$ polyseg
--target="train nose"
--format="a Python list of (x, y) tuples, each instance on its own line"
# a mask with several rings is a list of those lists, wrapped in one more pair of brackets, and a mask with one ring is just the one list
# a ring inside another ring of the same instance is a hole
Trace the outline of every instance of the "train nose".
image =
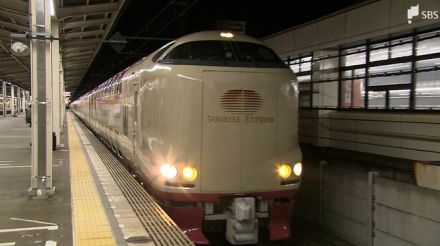
[(253, 72), (226, 72), (205, 71), (203, 75), (203, 108), (202, 161), (203, 175), (201, 179), (201, 188), (207, 192), (224, 192), (249, 191), (267, 188), (269, 183), (274, 183), (276, 178), (271, 167), (278, 161), (272, 158), (276, 156), (277, 118), (279, 83), (271, 73)]

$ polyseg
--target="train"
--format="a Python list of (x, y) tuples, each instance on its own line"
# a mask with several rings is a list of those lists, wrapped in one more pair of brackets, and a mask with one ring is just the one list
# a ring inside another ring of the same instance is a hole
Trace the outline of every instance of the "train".
[(289, 238), (291, 233), (290, 220), (294, 201), (301, 182), (302, 160), (298, 137), (298, 85), (295, 75), (273, 50), (257, 39), (238, 33), (215, 31), (205, 31), (186, 35), (169, 43), (120, 72), (71, 103), (69, 108), (121, 157), (129, 164), (129, 169), (142, 183), (189, 238), (198, 245), (210, 244), (203, 232), (202, 224), (216, 221), (225, 226), (225, 237), (231, 245), (252, 244), (258, 241), (259, 230), (266, 229), (270, 240), (281, 240)]

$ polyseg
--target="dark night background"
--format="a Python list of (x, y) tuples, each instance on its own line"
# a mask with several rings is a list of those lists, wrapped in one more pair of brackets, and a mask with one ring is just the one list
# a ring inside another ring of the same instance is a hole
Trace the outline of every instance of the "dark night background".
[[(357, 0), (317, 1), (318, 0), (301, 1), (225, 0), (218, 1), (206, 0), (128, 0), (107, 39), (111, 39), (113, 35), (131, 36), (141, 37), (173, 39), (197, 31), (216, 29), (218, 21), (244, 21), (246, 28), (246, 34), (257, 38), (261, 38), (333, 13), (349, 7), (361, 5), (372, 1)], [(75, 98), (85, 93), (126, 67), (152, 52), (169, 41), (128, 39), (128, 44), (120, 46), (118, 53), (110, 44), (104, 44), (86, 74), (74, 95)], [(121, 39), (117, 36), (114, 36), (114, 39)]]

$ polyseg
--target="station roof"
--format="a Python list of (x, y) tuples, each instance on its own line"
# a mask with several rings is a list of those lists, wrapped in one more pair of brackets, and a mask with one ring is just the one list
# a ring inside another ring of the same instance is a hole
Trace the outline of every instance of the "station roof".
[(64, 78), (66, 86), (69, 87), (69, 91), (74, 91), (81, 81), (90, 65), (100, 49), (102, 42), (110, 31), (124, 4), (125, 0), (60, 0), (57, 11), (57, 15), (60, 25), (60, 45), (62, 52), (62, 57), (64, 72)]
[(0, 79), (10, 82), (20, 87), (30, 90), (30, 61), (29, 57), (17, 57), (11, 54), (10, 50), (11, 40), (10, 33), (23, 33), (28, 32), (30, 28), (29, 21), (29, 11), (28, 2), (24, 1), (20, 1), (0, 0)]
[[(64, 72), (65, 84), (69, 87), (69, 91), (74, 91), (79, 83), (80, 83), (88, 68), (99, 51), (103, 41), (111, 29), (124, 4), (125, 0), (54, 0), (56, 14), (60, 27), (60, 46)], [(22, 0), (0, 0), (0, 78), (20, 87), (30, 90), (30, 57), (18, 57), (13, 55), (9, 50), (12, 40), (10, 34), (15, 33), (24, 34), (30, 31), (30, 17), (29, 2)]]

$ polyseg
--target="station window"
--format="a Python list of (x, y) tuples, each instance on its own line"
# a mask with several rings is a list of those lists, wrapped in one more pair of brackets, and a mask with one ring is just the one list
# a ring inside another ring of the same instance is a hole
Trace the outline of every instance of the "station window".
[(340, 91), (341, 89), (341, 107), (344, 108), (363, 108), (365, 104), (364, 105), (365, 87), (365, 79), (363, 78), (357, 78), (353, 76), (354, 77), (345, 77), (342, 81)]
[(390, 90), (389, 93), (389, 108), (398, 109), (405, 109), (409, 108), (409, 103), (410, 91), (409, 89), (406, 89), (402, 90)]
[(416, 90), (415, 94), (416, 98), (416, 108), (421, 109), (440, 109), (440, 70), (435, 70), (433, 71), (426, 71), (417, 73), (416, 82), (417, 80), (416, 86)]
[(369, 86), (389, 85), (398, 84), (407, 84), (411, 83), (411, 75), (409, 74), (411, 71), (411, 63), (407, 62), (408, 63), (401, 63), (386, 65), (371, 67), (369, 69), (369, 73), (371, 77), (369, 81)]
[(310, 54), (301, 55), (291, 58), (287, 61), (292, 70), (296, 73), (299, 83), (300, 106), (308, 108), (322, 108), (385, 109), (427, 109), (431, 110), (440, 109), (440, 29), (433, 32), (418, 34), (346, 48), (337, 47), (314, 51)]
[(301, 73), (311, 71), (312, 60), (312, 56), (310, 55), (305, 55), (303, 56), (292, 58), (291, 59), (289, 62), (290, 67), (294, 73)]
[(369, 108), (376, 109), (384, 109), (386, 105), (386, 92), (384, 91), (369, 91), (368, 94), (368, 102)]
[(312, 56), (309, 54), (305, 54), (300, 56), (291, 57), (285, 62), (292, 70), (296, 75), (299, 84), (298, 88), (299, 92), (299, 106), (303, 108), (311, 107), (312, 94), (311, 87), (312, 74), (311, 72), (312, 60)]
[(406, 38), (404, 39), (400, 39), (391, 41), (390, 44), (390, 48), (391, 54), (390, 58), (394, 58), (410, 56), (412, 55), (413, 47), (412, 39), (410, 38)]
[(385, 60), (389, 59), (389, 52), (390, 54), (389, 48), (387, 45), (387, 43), (379, 43), (381, 44), (376, 44), (371, 46), (370, 57), (370, 62), (376, 61)]
[(418, 41), (416, 51), (417, 49), (417, 55), (425, 55), (429, 54), (438, 53), (440, 52), (440, 37), (435, 37), (431, 35), (437, 35), (437, 33), (432, 33), (424, 35), (419, 35), (418, 38), (422, 39)]
[(299, 88), (299, 106), (302, 107), (311, 107), (310, 103), (311, 101), (311, 94), (310, 82), (306, 83), (299, 83), (298, 90)]
[(359, 46), (359, 47), (348, 49), (343, 51), (342, 54), (342, 63), (341, 65), (346, 67), (351, 66), (362, 65), (366, 63), (366, 47), (364, 46)]

